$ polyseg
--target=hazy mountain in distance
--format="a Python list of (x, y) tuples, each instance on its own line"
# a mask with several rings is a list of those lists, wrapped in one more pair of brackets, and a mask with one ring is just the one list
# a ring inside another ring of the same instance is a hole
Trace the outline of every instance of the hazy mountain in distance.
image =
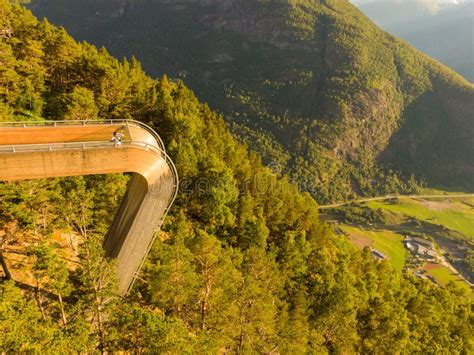
[(470, 0), (441, 0), (437, 1), (411, 0), (386, 0), (382, 1), (372, 0), (354, 0), (353, 3), (357, 5), (361, 11), (384, 30), (405, 40), (420, 50), (454, 69), (468, 80), (474, 82), (474, 2)]

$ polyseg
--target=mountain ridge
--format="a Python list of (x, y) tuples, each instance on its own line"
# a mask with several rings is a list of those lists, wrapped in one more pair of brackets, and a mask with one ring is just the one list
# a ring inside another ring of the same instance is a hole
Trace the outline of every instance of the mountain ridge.
[[(344, 199), (353, 194), (372, 195), (387, 189), (404, 190), (411, 174), (432, 184), (457, 185), (473, 190), (474, 153), (469, 135), (474, 134), (470, 115), (473, 111), (474, 87), (457, 74), (401, 41), (375, 27), (358, 9), (344, 1), (228, 1), (120, 1), (111, 4), (86, 2), (76, 19), (66, 21), (74, 33), (75, 23), (84, 22), (93, 26), (85, 31), (77, 31), (79, 37), (107, 47), (114, 55), (130, 57), (135, 54), (150, 73), (157, 75), (163, 72), (185, 81), (201, 99), (222, 112), (233, 130), (263, 156), (265, 162), (281, 165), (281, 170), (289, 172), (304, 190), (310, 191), (321, 202)], [(46, 13), (55, 14), (52, 7), (70, 11), (79, 3), (72, 0), (57, 0), (48, 4)], [(97, 9), (109, 15), (93, 20)]]

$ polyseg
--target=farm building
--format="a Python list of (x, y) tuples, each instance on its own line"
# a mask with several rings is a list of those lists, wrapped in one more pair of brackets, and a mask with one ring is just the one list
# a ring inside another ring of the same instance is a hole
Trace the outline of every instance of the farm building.
[(412, 237), (412, 242), (416, 244), (421, 245), (427, 248), (432, 249), (433, 247), (433, 242), (422, 238), (416, 237)]
[(378, 250), (374, 248), (372, 248), (372, 255), (377, 259), (384, 260), (388, 258), (383, 253)]
[(438, 259), (438, 254), (434, 249), (433, 242), (422, 238), (416, 237), (406, 236), (404, 243), (406, 247), (411, 253), (420, 258), (431, 260)]

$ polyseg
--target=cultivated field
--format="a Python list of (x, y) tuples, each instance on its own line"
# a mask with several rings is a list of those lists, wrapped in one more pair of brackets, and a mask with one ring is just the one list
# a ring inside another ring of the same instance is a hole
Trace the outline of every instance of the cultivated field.
[(445, 266), (440, 264), (427, 264), (424, 268), (428, 274), (434, 277), (439, 284), (444, 285), (452, 281), (460, 287), (465, 289), (469, 291), (470, 289), (469, 285), (456, 274), (454, 273)]
[(402, 235), (388, 231), (378, 231), (366, 230), (351, 226), (341, 226), (341, 228), (356, 246), (362, 248), (370, 245), (383, 253), (387, 256), (390, 263), (394, 268), (401, 271), (404, 267), (407, 254), (406, 250), (403, 245), (403, 241), (404, 237)]
[(416, 199), (404, 200), (397, 203), (389, 202), (382, 202), (374, 201), (367, 204), (372, 209), (380, 209), (414, 218), (418, 220), (428, 222), (432, 224), (444, 226), (444, 227), (460, 233), (469, 239), (474, 240), (474, 199), (468, 198), (459, 200), (446, 198), (446, 199), (425, 200), (427, 199), (420, 200)]

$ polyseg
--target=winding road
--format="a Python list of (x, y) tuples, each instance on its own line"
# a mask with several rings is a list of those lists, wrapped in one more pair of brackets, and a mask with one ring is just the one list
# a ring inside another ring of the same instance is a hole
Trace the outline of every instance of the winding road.
[[(56, 177), (129, 172), (133, 173), (122, 201), (103, 243), (106, 255), (116, 259), (120, 293), (125, 294), (130, 290), (143, 262), (164, 219), (177, 194), (178, 184), (178, 177), (175, 166), (167, 154), (160, 138), (151, 128), (139, 122), (130, 120), (110, 120), (106, 121), (51, 121), (29, 122), (0, 122), (0, 181), (12, 181)], [(122, 144), (116, 144), (110, 140), (117, 131), (123, 134)]]
[(401, 200), (405, 199), (426, 198), (424, 199), (431, 198), (474, 198), (474, 193), (470, 194), (458, 194), (424, 195), (388, 195), (369, 198), (365, 198), (357, 199), (341, 203), (332, 204), (326, 205), (320, 205), (317, 207), (321, 210), (322, 209), (327, 209), (340, 207), (351, 204), (356, 203), (362, 203), (374, 201), (382, 201), (395, 198)]

